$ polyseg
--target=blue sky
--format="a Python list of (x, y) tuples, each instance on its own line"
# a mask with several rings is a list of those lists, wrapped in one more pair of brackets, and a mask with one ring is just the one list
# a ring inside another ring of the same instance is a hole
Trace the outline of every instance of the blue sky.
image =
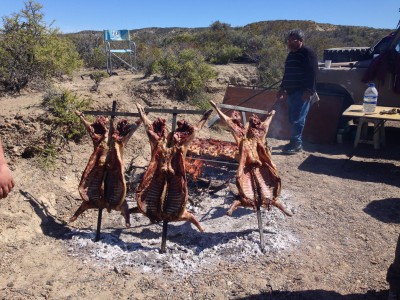
[[(44, 7), (42, 11), (45, 15), (45, 21), (49, 24), (54, 21), (52, 28), (58, 28), (64, 33), (77, 32), (83, 30), (123, 29), (138, 29), (150, 27), (209, 27), (213, 22), (218, 21), (229, 24), (234, 27), (246, 25), (253, 22), (273, 20), (310, 20), (320, 23), (328, 23), (336, 25), (344, 25), (365, 26), (377, 28), (395, 29), (400, 18), (400, 0), (329, 0), (207, 0), (198, 1), (192, 0), (104, 0), (35, 0)], [(0, 0), (0, 17), (8, 16), (24, 7), (24, 0)]]

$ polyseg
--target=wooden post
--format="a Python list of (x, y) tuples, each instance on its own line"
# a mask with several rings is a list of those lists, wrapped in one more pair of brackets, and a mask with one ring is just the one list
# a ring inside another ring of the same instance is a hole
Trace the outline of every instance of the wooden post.
[[(102, 214), (103, 208), (99, 208), (98, 211), (97, 229), (96, 230), (95, 242), (96, 242), (100, 240), (101, 226), (102, 218)], [(111, 119), (113, 120), (115, 117), (114, 112), (115, 114), (116, 108), (116, 101), (114, 100), (112, 104), (112, 112)], [(110, 138), (108, 141), (109, 145), (110, 143)]]

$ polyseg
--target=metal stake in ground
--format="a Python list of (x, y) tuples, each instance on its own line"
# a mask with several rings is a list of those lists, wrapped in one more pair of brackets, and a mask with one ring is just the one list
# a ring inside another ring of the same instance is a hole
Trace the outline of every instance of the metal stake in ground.
[(263, 230), (262, 220), (261, 213), (260, 205), (257, 205), (257, 217), (259, 230), (260, 236), (260, 247), (262, 252), (265, 253), (265, 246)]
[[(163, 223), (162, 240), (161, 244), (160, 253), (166, 253), (166, 245), (167, 235), (168, 225), (168, 221), (164, 220)], [(168, 143), (169, 143), (168, 147), (171, 147), (174, 132), (176, 128), (177, 114), (177, 107), (174, 107), (173, 114), (172, 125), (170, 141), (169, 139)]]
[(255, 178), (254, 170), (251, 170), (251, 175), (255, 192), (255, 200), (257, 211), (257, 215), (258, 225), (260, 236), (260, 247), (262, 252), (265, 253), (265, 244), (264, 239), (263, 228), (261, 212), (261, 207), (262, 203), (261, 192), (259, 186), (256, 181)]
[[(96, 242), (100, 240), (101, 226), (102, 218), (102, 214), (103, 208), (99, 208), (98, 211), (98, 216), (96, 234), (95, 239), (94, 241)], [(112, 104), (112, 110), (111, 119), (113, 120), (115, 117), (114, 113), (116, 112), (116, 101), (114, 100)], [(110, 138), (108, 141), (108, 147), (110, 144)], [(105, 179), (105, 175), (104, 173), (104, 177)]]

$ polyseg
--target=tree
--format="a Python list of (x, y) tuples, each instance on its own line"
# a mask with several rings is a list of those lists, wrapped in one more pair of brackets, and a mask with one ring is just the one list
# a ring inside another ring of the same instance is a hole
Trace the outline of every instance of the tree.
[(283, 75), (283, 68), (287, 52), (286, 48), (284, 44), (280, 39), (273, 36), (265, 38), (264, 44), (264, 48), (259, 52), (260, 58), (259, 62), (257, 63), (257, 67), (259, 78), (260, 84), (264, 86), (268, 86), (275, 83), (281, 79)]
[(9, 17), (3, 17), (3, 27), (0, 31), (2, 37), (0, 41), (0, 87), (4, 91), (14, 91), (18, 92), (30, 82), (34, 81), (41, 82), (53, 76), (65, 74), (71, 74), (73, 70), (83, 65), (73, 43), (65, 37), (61, 36), (57, 29), (50, 28), (43, 20), (44, 15), (41, 12), (42, 6), (32, 0), (24, 3), (25, 8), (18, 13), (14, 13)]

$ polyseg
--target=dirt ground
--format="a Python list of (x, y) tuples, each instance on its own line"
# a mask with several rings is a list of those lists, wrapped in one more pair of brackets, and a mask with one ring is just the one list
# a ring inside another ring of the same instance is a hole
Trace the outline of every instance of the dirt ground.
[[(91, 142), (87, 136), (80, 144), (69, 143), (53, 170), (41, 170), (32, 158), (23, 158), (23, 153), (29, 141), (40, 135), (44, 110), (40, 105), (44, 94), (32, 91), (22, 91), (21, 95), (0, 97), (0, 135), (6, 150), (6, 155), (14, 174), (16, 185), (10, 196), (0, 202), (0, 299), (386, 299), (388, 286), (385, 279), (387, 269), (394, 257), (395, 246), (399, 232), (400, 212), (399, 186), (400, 168), (400, 129), (394, 124), (387, 124), (387, 146), (380, 150), (374, 150), (372, 145), (362, 144), (354, 150), (351, 141), (326, 145), (305, 143), (305, 152), (291, 156), (282, 155), (280, 150), (286, 141), (274, 139), (268, 140), (282, 180), (282, 201), (294, 213), (293, 217), (286, 217), (276, 209), (262, 212), (267, 253), (261, 253), (256, 214), (249, 209), (239, 209), (230, 217), (224, 215), (234, 197), (230, 184), (213, 195), (204, 189), (190, 189), (191, 208), (206, 230), (203, 234), (188, 223), (169, 223), (167, 254), (160, 254), (161, 228), (160, 224), (152, 224), (142, 215), (131, 215), (132, 228), (126, 229), (121, 216), (115, 211), (103, 213), (101, 240), (94, 243), (97, 220), (97, 210), (87, 211), (73, 223), (66, 223), (80, 204), (77, 186), (92, 149)], [(144, 106), (194, 108), (165, 97), (163, 84), (125, 72), (102, 80), (98, 93), (89, 91), (94, 82), (87, 78), (81, 79), (82, 71), (71, 80), (66, 79), (55, 84), (95, 99), (94, 109), (110, 109), (112, 100), (117, 100), (119, 111), (137, 112), (134, 105), (137, 101)], [(219, 80), (209, 88), (214, 101), (221, 103), (227, 83), (251, 84), (255, 71), (246, 65), (221, 66)], [(149, 146), (143, 128), (139, 128), (129, 142), (124, 159), (126, 168), (135, 166), (133, 180), (142, 173), (149, 160)], [(235, 172), (229, 169), (207, 174), (218, 184), (233, 176)], [(231, 140), (230, 134), (222, 131), (203, 129), (201, 136)], [(135, 206), (133, 199), (128, 195), (129, 206)], [(193, 121), (200, 116), (186, 116)]]

